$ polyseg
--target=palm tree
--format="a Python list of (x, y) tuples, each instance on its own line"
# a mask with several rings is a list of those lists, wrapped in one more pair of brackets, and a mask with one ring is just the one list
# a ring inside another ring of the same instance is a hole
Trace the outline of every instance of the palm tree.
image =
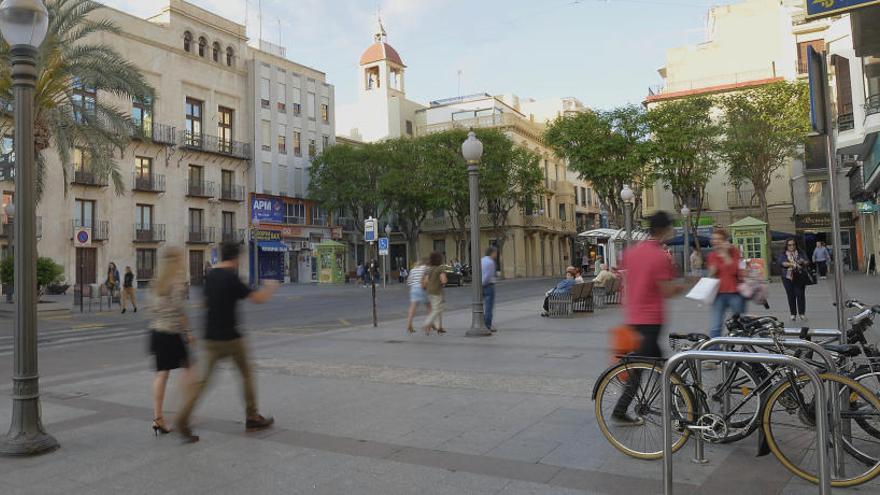
[[(97, 97), (103, 93), (126, 99), (151, 99), (154, 92), (138, 68), (105, 43), (96, 41), (95, 37), (104, 33), (119, 34), (120, 30), (112, 21), (95, 18), (93, 13), (104, 6), (91, 0), (48, 0), (49, 23), (47, 36), (38, 53), (37, 60), (38, 75), (35, 92), (35, 132), (34, 144), (37, 160), (37, 194), (41, 197), (45, 179), (45, 159), (42, 152), (53, 145), (62, 166), (65, 194), (72, 166), (72, 155), (75, 148), (83, 149), (90, 170), (98, 179), (112, 179), (117, 195), (124, 192), (122, 176), (114, 158), (114, 151), (124, 151), (134, 130), (128, 109), (119, 109)], [(0, 41), (0, 101), (13, 102), (11, 80), (10, 49), (7, 43)], [(5, 119), (0, 125), (0, 130), (7, 134), (11, 125), (10, 119)], [(10, 111), (11, 105), (6, 103), (4, 110)]]

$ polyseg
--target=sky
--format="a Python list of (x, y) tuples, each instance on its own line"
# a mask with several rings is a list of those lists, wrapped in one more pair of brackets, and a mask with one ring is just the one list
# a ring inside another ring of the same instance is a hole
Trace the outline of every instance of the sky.
[[(609, 108), (621, 104), (641, 102), (650, 86), (661, 82), (656, 70), (664, 64), (666, 49), (705, 40), (705, 18), (712, 0), (188, 0), (197, 5), (236, 22), (247, 23), (250, 39), (260, 38), (286, 47), (289, 59), (325, 72), (329, 83), (335, 85), (337, 106), (356, 102), (359, 55), (371, 44), (379, 11), (388, 36), (386, 41), (398, 51), (407, 67), (405, 74), (407, 98), (424, 103), (436, 99), (483, 92), (494, 94), (512, 93), (537, 99), (574, 96), (592, 108)], [(166, 0), (100, 0), (108, 5), (142, 17), (157, 13)]]

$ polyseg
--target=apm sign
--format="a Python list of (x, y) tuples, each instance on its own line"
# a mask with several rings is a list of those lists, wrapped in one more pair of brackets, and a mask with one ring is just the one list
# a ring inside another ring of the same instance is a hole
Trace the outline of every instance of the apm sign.
[(807, 14), (807, 19), (813, 19), (838, 15), (853, 10), (874, 5), (880, 5), (880, 0), (806, 0)]
[(276, 199), (254, 197), (252, 200), (252, 221), (262, 222), (283, 223), (284, 219), (284, 202)]

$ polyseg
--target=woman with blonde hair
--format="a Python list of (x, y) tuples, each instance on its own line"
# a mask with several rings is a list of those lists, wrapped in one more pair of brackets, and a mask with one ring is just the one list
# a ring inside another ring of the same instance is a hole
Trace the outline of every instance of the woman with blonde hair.
[(168, 433), (172, 430), (167, 427), (163, 417), (163, 405), (166, 388), (171, 369), (184, 368), (184, 386), (191, 381), (190, 362), (188, 348), (194, 341), (185, 311), (185, 301), (187, 288), (184, 278), (184, 254), (180, 248), (172, 247), (166, 249), (162, 257), (159, 274), (153, 288), (154, 303), (152, 309), (153, 317), (150, 323), (150, 351), (155, 357), (156, 376), (153, 383), (154, 417), (152, 428), (155, 435)]

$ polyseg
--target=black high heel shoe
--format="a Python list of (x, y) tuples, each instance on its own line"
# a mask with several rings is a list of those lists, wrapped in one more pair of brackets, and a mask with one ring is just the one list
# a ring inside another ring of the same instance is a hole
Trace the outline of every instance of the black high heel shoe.
[(163, 417), (159, 417), (154, 419), (152, 423), (152, 428), (156, 437), (160, 434), (166, 434), (171, 433), (171, 429), (164, 425)]

